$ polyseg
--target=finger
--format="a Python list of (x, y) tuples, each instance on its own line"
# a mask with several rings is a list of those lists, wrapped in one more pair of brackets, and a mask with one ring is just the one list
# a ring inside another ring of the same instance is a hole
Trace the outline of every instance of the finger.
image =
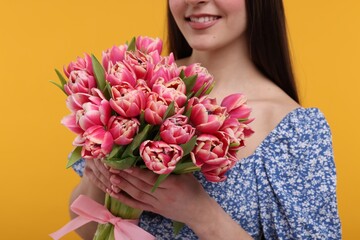
[[(157, 180), (160, 175), (153, 172), (147, 169), (143, 169), (135, 167), (132, 168), (121, 170), (121, 173), (117, 174), (126, 179), (127, 179), (131, 177), (135, 177), (151, 186), (151, 188), (154, 186)], [(162, 184), (158, 187), (163, 187)]]
[(144, 182), (137, 178), (133, 177), (131, 177), (128, 179), (123, 178), (117, 175), (112, 175), (110, 179), (110, 180), (114, 186), (114, 187), (111, 188), (117, 192), (114, 188), (115, 187), (119, 188), (123, 192), (125, 192), (131, 196), (131, 197), (140, 202), (146, 203), (151, 205), (157, 201), (156, 197), (151, 194), (151, 190), (152, 186)]
[(121, 172), (123, 173), (111, 175), (110, 180), (111, 184), (116, 186), (120, 185), (123, 181), (125, 181), (129, 183), (133, 186), (140, 190), (150, 194), (153, 186), (143, 181), (135, 176), (133, 176), (124, 172)]
[(107, 192), (110, 196), (120, 201), (120, 202), (133, 208), (139, 209), (147, 211), (154, 211), (152, 206), (143, 202), (139, 201), (138, 201), (130, 196), (126, 193), (125, 192), (117, 193), (114, 192), (108, 189)]
[(105, 189), (111, 187), (111, 184), (109, 178), (110, 178), (110, 174), (109, 172), (101, 162), (97, 160), (87, 160), (85, 170), (86, 174), (89, 176), (91, 181), (101, 189), (104, 190), (105, 185)]
[(84, 173), (87, 178), (97, 187), (101, 190), (105, 192), (110, 186), (111, 188), (111, 184), (105, 184), (101, 181), (98, 178), (94, 173), (92, 169), (90, 167), (86, 167)]
[(121, 170), (115, 169), (114, 168), (110, 168), (109, 171), (110, 173), (114, 173), (117, 174), (121, 173)]
[(95, 166), (99, 172), (103, 175), (104, 175), (108, 180), (110, 176), (109, 167), (106, 166), (102, 161), (98, 160), (91, 160), (94, 162)]

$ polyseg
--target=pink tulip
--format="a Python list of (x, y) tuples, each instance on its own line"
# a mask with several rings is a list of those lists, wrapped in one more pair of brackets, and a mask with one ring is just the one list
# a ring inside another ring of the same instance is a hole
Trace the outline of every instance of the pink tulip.
[(152, 73), (154, 66), (154, 65), (148, 55), (146, 55), (140, 52), (126, 52), (125, 57), (123, 63), (136, 74), (136, 79), (145, 79), (143, 80), (151, 79)]
[(143, 142), (140, 146), (140, 155), (144, 161), (144, 162), (148, 169), (152, 170), (154, 173), (161, 174), (169, 174), (175, 169), (177, 162), (181, 159), (183, 155), (183, 151), (181, 147), (177, 145), (173, 144), (168, 144), (162, 141), (152, 141), (148, 140)]
[(155, 38), (145, 37), (140, 36), (136, 38), (136, 48), (140, 51), (147, 54), (148, 53), (152, 53), (150, 52), (157, 51), (160, 55), (162, 51), (162, 42), (159, 38)]
[(68, 96), (66, 100), (66, 104), (69, 109), (73, 112), (76, 112), (83, 109), (83, 104), (87, 102), (91, 102), (95, 104), (100, 105), (101, 100), (105, 99), (104, 95), (102, 93), (99, 89), (95, 88), (92, 88), (91, 90), (91, 94), (81, 93), (75, 93)]
[(227, 157), (229, 160), (233, 162), (237, 162), (239, 159), (237, 155), (238, 151), (239, 150), (235, 148), (231, 148), (230, 146)]
[(167, 101), (158, 95), (158, 94), (151, 92), (148, 97), (144, 114), (145, 120), (148, 123), (152, 125), (160, 125), (163, 121), (163, 117), (168, 107)]
[[(173, 53), (171, 53), (167, 56), (161, 56), (158, 51), (154, 51), (147, 54), (147, 55), (149, 59), (154, 65), (159, 67), (160, 66), (170, 67), (170, 68), (174, 67), (178, 68), (177, 67)], [(181, 70), (178, 70), (179, 74)]]
[(146, 99), (147, 99), (147, 98), (152, 91), (151, 90), (147, 84), (147, 82), (145, 80), (139, 79), (138, 78), (135, 88), (136, 89), (143, 92)]
[(86, 53), (84, 58), (82, 58), (78, 57), (77, 60), (78, 61), (72, 62), (67, 66), (67, 68), (64, 67), (64, 72), (68, 79), (72, 71), (77, 71), (81, 70), (86, 72), (90, 75), (93, 76), (94, 74), (93, 72), (92, 61), (91, 57), (87, 54)]
[(91, 89), (95, 87), (96, 87), (96, 81), (94, 77), (94, 76), (88, 74), (86, 71), (82, 70), (75, 70), (77, 71), (72, 71), (69, 76), (69, 81), (64, 85), (64, 89), (67, 94), (69, 95), (75, 93), (91, 93)]
[(61, 121), (61, 125), (62, 124), (66, 127), (73, 132), (77, 134), (82, 134), (84, 131), (79, 125), (76, 119), (76, 115), (77, 114), (73, 113), (69, 115), (64, 117)]
[(118, 113), (121, 116), (128, 118), (136, 117), (140, 115), (141, 111), (145, 108), (146, 100), (143, 92), (135, 89), (134, 90), (130, 90), (127, 92), (122, 92), (123, 90), (122, 88), (118, 86), (114, 86), (113, 88), (112, 86), (112, 97), (110, 100), (110, 105), (114, 111)]
[(237, 150), (244, 146), (244, 142), (245, 138), (250, 136), (253, 132), (251, 128), (247, 125), (239, 122), (238, 119), (234, 118), (229, 118), (227, 119), (226, 119), (223, 125), (220, 130), (226, 133), (230, 140), (230, 148), (233, 150)]
[(178, 145), (183, 144), (187, 142), (194, 136), (195, 132), (195, 128), (194, 128), (189, 124), (188, 123), (188, 118), (184, 115), (175, 115), (171, 117), (166, 119), (161, 126), (160, 131), (160, 135), (163, 141), (164, 141), (169, 144), (176, 144)]
[(85, 142), (81, 152), (82, 158), (87, 159), (102, 159), (106, 157), (111, 151), (114, 143), (113, 138), (110, 132), (105, 130), (103, 126), (96, 125), (91, 127), (84, 132), (83, 137), (85, 138)]
[(175, 104), (175, 108), (177, 109), (182, 108), (185, 104), (187, 100), (187, 96), (185, 94), (186, 88), (184, 82), (179, 78), (175, 78), (175, 79), (169, 82), (165, 83), (159, 81), (153, 86), (152, 90), (156, 93), (166, 101), (168, 105), (172, 102), (176, 103)]
[(205, 164), (201, 167), (201, 171), (206, 179), (207, 180), (211, 182), (220, 182), (226, 180), (226, 176), (225, 175), (227, 171), (233, 167), (236, 162), (229, 160), (225, 161), (222, 164), (218, 165)]
[(112, 86), (112, 92), (115, 91), (117, 95), (118, 96), (122, 96), (126, 94), (131, 91), (136, 90), (136, 88), (129, 83), (124, 81), (125, 82), (122, 82), (116, 85)]
[(74, 93), (76, 94), (72, 94), (67, 97), (66, 102), (67, 107), (74, 113), (78, 111), (83, 109), (83, 104), (90, 101), (89, 99), (91, 96), (91, 95), (83, 93)]
[[(171, 81), (179, 77), (180, 71), (176, 65), (175, 63), (174, 63), (170, 65), (160, 63), (155, 66), (153, 71), (152, 78), (149, 80), (148, 85), (152, 88), (154, 84), (159, 83), (159, 82), (166, 83)], [(186, 92), (186, 88), (184, 92), (185, 94)]]
[(237, 94), (233, 94), (228, 96), (224, 98), (221, 104), (221, 106), (226, 107), (228, 112), (232, 118), (236, 118), (242, 120), (247, 120), (249, 117), (251, 112), (251, 108), (246, 105), (247, 98), (246, 100), (246, 98), (243, 94), (239, 93)]
[(72, 112), (71, 114), (63, 118), (61, 122), (64, 125), (72, 131), (78, 134), (82, 134), (86, 129), (94, 125), (105, 125), (110, 117), (110, 112), (111, 108), (107, 100), (103, 96), (100, 91), (98, 92), (93, 89), (92, 93), (98, 95), (91, 95), (82, 93), (78, 93), (74, 94), (68, 96), (67, 101), (67, 106)]
[(247, 124), (243, 124), (245, 125), (244, 128), (243, 132), (244, 134), (245, 139), (246, 138), (251, 136), (254, 132)]
[[(172, 67), (170, 66), (177, 67), (176, 63), (175, 62), (175, 58), (173, 54), (174, 53), (170, 53), (168, 56), (162, 57), (161, 61), (162, 63), (163, 64)], [(178, 69), (177, 71), (180, 73), (181, 70)]]
[(129, 84), (134, 87), (136, 83), (136, 76), (134, 72), (130, 67), (125, 65), (124, 63), (118, 62), (114, 64), (110, 62), (108, 71), (106, 75), (106, 79), (110, 84), (111, 86), (115, 86), (125, 82)]
[(216, 104), (215, 99), (208, 98), (205, 96), (200, 99), (196, 101), (196, 98), (192, 98), (189, 103), (188, 107), (192, 106), (191, 114), (190, 119), (193, 124), (196, 128), (196, 129), (202, 133), (215, 133), (219, 130), (223, 123), (226, 118), (226, 109)]
[(193, 162), (196, 166), (201, 167), (205, 164), (211, 164), (209, 165), (219, 166), (223, 164), (228, 160), (227, 157), (229, 146), (229, 140), (222, 132), (217, 132), (216, 135), (205, 134), (201, 134), (201, 135), (197, 137), (196, 145), (190, 154)]
[(103, 99), (99, 102), (88, 102), (83, 104), (83, 109), (76, 112), (76, 118), (79, 125), (83, 130), (86, 130), (91, 127), (95, 125), (100, 125), (104, 126), (108, 123), (111, 113), (111, 109), (110, 105), (108, 101)]
[(114, 46), (110, 49), (107, 50), (102, 53), (102, 62), (106, 72), (107, 72), (109, 68), (109, 64), (115, 65), (118, 61), (119, 62), (123, 61), (125, 53), (127, 50), (128, 45), (121, 45), (119, 46)]
[(135, 118), (130, 119), (124, 118), (120, 116), (112, 116), (109, 121), (108, 125), (108, 129), (110, 133), (111, 133), (115, 143), (119, 145), (127, 145), (132, 142), (133, 138), (138, 131), (139, 130), (140, 122)]
[(167, 88), (170, 88), (175, 89), (175, 90), (184, 94), (186, 93), (186, 86), (182, 79), (179, 77), (175, 77), (173, 78), (169, 81), (164, 84)]
[(150, 61), (154, 66), (161, 62), (161, 60), (162, 62), (164, 57), (160, 55), (158, 51), (153, 51), (151, 52), (147, 54), (146, 54), (149, 62)]
[(82, 134), (81, 135), (77, 135), (72, 144), (75, 146), (84, 146), (86, 139), (84, 138)]
[(192, 90), (192, 92), (196, 93), (200, 88), (204, 86), (204, 88), (200, 96), (203, 96), (206, 91), (210, 88), (214, 81), (214, 79), (212, 75), (208, 72), (206, 68), (202, 67), (199, 63), (195, 63), (183, 68), (186, 77), (197, 75), (196, 83), (195, 84)]

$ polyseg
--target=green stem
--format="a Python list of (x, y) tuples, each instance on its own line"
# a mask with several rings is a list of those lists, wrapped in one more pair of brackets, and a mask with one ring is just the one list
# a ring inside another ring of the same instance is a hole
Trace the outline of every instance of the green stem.
[[(106, 194), (105, 198), (105, 202), (104, 206), (115, 216), (120, 217), (124, 219), (137, 219), (141, 216), (142, 210), (132, 208), (122, 203)], [(114, 227), (111, 223), (107, 223), (105, 224), (99, 224), (97, 228), (97, 230), (94, 236), (93, 240), (114, 240)]]

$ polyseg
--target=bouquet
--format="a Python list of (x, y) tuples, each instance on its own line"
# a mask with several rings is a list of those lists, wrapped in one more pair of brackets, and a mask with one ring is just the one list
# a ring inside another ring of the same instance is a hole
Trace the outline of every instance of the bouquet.
[[(60, 80), (60, 84), (54, 82), (67, 96), (66, 104), (72, 113), (61, 120), (62, 124), (78, 135), (72, 143), (76, 147), (69, 158), (67, 167), (71, 166), (80, 159), (99, 159), (114, 169), (124, 169), (135, 166), (146, 168), (160, 175), (153, 188), (153, 192), (169, 174), (177, 174), (201, 171), (208, 181), (217, 182), (226, 180), (226, 173), (237, 161), (236, 153), (244, 146), (245, 139), (254, 133), (248, 125), (253, 119), (249, 119), (251, 109), (247, 106), (245, 95), (235, 94), (225, 97), (220, 105), (209, 95), (214, 85), (213, 78), (204, 67), (197, 63), (186, 66), (179, 66), (175, 63), (173, 55), (162, 56), (162, 43), (160, 39), (138, 36), (129, 43), (106, 50), (102, 54), (102, 65), (94, 55), (83, 57), (63, 68), (66, 78), (56, 69), (56, 72)], [(142, 210), (129, 207), (106, 195), (105, 206), (115, 218), (138, 220)], [(99, 224), (94, 239), (114, 239), (117, 235), (128, 234), (116, 229), (116, 224), (98, 220)], [(179, 223), (176, 231), (182, 227)], [(129, 239), (137, 239), (133, 235)]]

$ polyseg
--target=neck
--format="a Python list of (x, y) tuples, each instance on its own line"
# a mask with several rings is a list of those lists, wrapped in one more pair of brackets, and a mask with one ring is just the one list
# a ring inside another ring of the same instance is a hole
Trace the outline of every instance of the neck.
[(250, 91), (255, 79), (259, 79), (261, 75), (251, 60), (248, 50), (246, 40), (242, 41), (237, 41), (237, 42), (213, 51), (198, 51), (194, 49), (192, 54), (186, 63), (193, 63), (198, 62), (208, 69), (209, 71), (214, 77), (216, 83), (213, 91), (211, 95), (221, 98), (228, 94), (233, 90), (234, 90), (232, 86), (236, 86), (245, 93)]

